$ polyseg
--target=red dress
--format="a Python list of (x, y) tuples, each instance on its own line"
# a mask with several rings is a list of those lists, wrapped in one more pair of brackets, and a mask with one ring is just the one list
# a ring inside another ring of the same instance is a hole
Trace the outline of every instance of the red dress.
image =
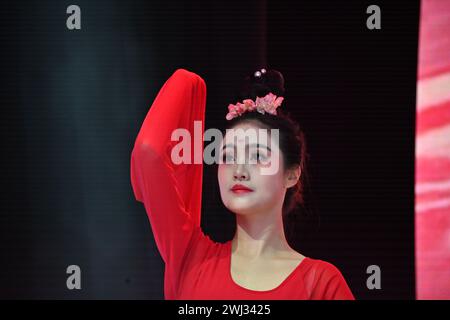
[(202, 137), (201, 150), (203, 150), (203, 139), (206, 98), (206, 86), (204, 80), (196, 74), (179, 68), (164, 84), (153, 103), (144, 121), (136, 140), (131, 156), (131, 182), (136, 199), (144, 204), (158, 249), (165, 263), (165, 272), (164, 287), (165, 299), (182, 299), (186, 300), (203, 299), (229, 300), (233, 299), (262, 300), (281, 299), (285, 300), (308, 299), (355, 299), (339, 270), (333, 265), (324, 261), (306, 257), (284, 281), (275, 288), (267, 291), (257, 291), (245, 288), (234, 282), (230, 274), (231, 250), (231, 241), (224, 243), (215, 242), (202, 232), (200, 225), (203, 164), (175, 164), (170, 160), (171, 148), (179, 142), (171, 142), (172, 131), (177, 128), (185, 128), (194, 136), (194, 120), (202, 121)]

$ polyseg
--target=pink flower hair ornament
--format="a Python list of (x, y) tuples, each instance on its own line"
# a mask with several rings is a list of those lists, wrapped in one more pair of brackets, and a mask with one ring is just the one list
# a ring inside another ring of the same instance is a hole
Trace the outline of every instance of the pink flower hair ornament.
[(263, 114), (267, 112), (271, 114), (276, 115), (277, 113), (276, 109), (279, 107), (284, 99), (283, 97), (278, 97), (272, 93), (268, 93), (265, 97), (257, 97), (255, 102), (251, 99), (246, 99), (234, 105), (229, 103), (228, 109), (229, 111), (225, 119), (230, 120), (241, 115), (246, 112), (257, 111)]

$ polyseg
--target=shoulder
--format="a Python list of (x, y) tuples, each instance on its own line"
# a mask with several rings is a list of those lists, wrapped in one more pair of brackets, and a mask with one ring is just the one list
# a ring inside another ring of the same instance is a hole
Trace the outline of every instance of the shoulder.
[(312, 299), (354, 299), (350, 289), (347, 284), (341, 271), (338, 267), (331, 263), (323, 260), (310, 258), (308, 257), (306, 261), (305, 283), (310, 290)]
[(316, 276), (320, 277), (324, 277), (328, 278), (336, 276), (342, 275), (341, 272), (338, 267), (331, 263), (320, 259), (316, 259), (308, 257), (309, 258), (307, 258), (310, 270), (314, 272)]

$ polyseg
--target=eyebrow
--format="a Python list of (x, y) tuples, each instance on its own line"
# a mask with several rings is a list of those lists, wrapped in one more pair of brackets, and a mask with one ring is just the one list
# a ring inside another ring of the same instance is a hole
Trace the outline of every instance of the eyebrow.
[[(266, 146), (267, 145), (256, 144), (252, 144), (248, 145), (247, 143), (246, 148), (248, 147), (252, 147), (256, 146), (258, 148), (265, 148), (270, 151), (271, 151), (270, 147)], [(233, 147), (235, 146), (231, 144), (227, 144), (223, 146), (222, 150), (223, 150), (228, 147)]]

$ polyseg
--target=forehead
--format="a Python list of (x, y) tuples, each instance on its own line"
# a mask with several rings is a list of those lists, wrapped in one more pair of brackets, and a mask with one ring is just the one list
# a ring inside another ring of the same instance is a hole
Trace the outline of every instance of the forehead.
[[(267, 138), (266, 143), (262, 143), (267, 145), (272, 148), (278, 148), (278, 141), (274, 141), (274, 139), (272, 139), (271, 130), (266, 128), (259, 124), (254, 122), (244, 122), (246, 123), (241, 123), (227, 130), (223, 142), (222, 140), (222, 145), (227, 144), (242, 143), (251, 144), (254, 142), (265, 142), (263, 138)], [(249, 138), (254, 136), (252, 135), (256, 136), (257, 141), (251, 141)]]

